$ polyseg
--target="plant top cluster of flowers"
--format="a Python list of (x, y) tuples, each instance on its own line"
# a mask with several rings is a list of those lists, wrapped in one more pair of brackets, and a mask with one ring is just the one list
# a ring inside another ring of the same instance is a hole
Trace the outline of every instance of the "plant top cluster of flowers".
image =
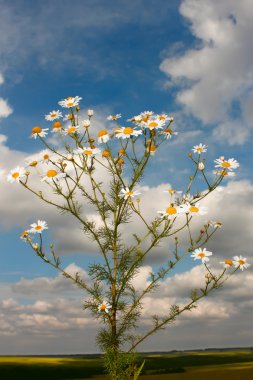
[[(33, 127), (31, 133), (31, 138), (41, 140), (45, 146), (45, 150), (41, 152), (35, 157), (28, 159), (25, 167), (18, 166), (8, 173), (7, 180), (11, 183), (19, 183), (43, 199), (42, 193), (29, 189), (29, 179), (33, 169), (40, 177), (41, 181), (47, 184), (52, 188), (57, 190), (59, 194), (63, 194), (63, 185), (69, 190), (69, 194), (73, 195), (75, 190), (80, 187), (80, 181), (83, 173), (91, 174), (95, 169), (95, 165), (101, 165), (114, 171), (120, 178), (121, 188), (118, 195), (118, 201), (127, 203), (132, 210), (140, 214), (139, 206), (141, 193), (134, 189), (135, 184), (127, 185), (124, 180), (122, 173), (126, 160), (131, 166), (135, 174), (135, 164), (142, 162), (139, 156), (140, 151), (146, 157), (154, 156), (159, 146), (179, 133), (174, 130), (173, 124), (174, 118), (165, 113), (157, 114), (151, 111), (145, 111), (127, 120), (127, 126), (122, 126), (120, 122), (122, 114), (108, 115), (107, 120), (112, 122), (112, 130), (100, 129), (94, 137), (92, 129), (92, 119), (95, 113), (91, 108), (87, 112), (87, 119), (81, 120), (79, 114), (81, 97), (77, 96), (60, 100), (59, 104), (63, 109), (67, 109), (68, 113), (63, 115), (63, 111), (54, 110), (45, 115), (46, 122), (52, 123), (51, 128)], [(215, 178), (211, 185), (205, 174), (206, 159), (202, 155), (207, 152), (207, 145), (200, 143), (192, 148), (192, 152), (188, 155), (195, 165), (195, 173), (190, 179), (190, 183), (185, 193), (171, 188), (163, 190), (170, 196), (168, 204), (164, 209), (157, 211), (159, 215), (158, 219), (160, 223), (164, 222), (173, 225), (176, 219), (186, 218), (188, 224), (193, 217), (209, 213), (207, 207), (201, 206), (200, 201), (220, 184), (223, 178), (235, 176), (234, 170), (239, 167), (239, 163), (233, 158), (226, 159), (222, 156), (214, 160), (215, 166), (213, 171)], [(39, 234), (42, 243), (42, 232), (48, 228), (45, 221), (39, 220), (21, 234), (22, 239), (29, 242), (34, 250), (38, 251), (41, 245), (32, 241), (32, 235)], [(243, 270), (249, 266), (247, 259), (241, 256), (235, 256), (222, 262), (225, 271), (232, 267)], [(202, 175), (209, 189), (194, 196), (190, 194), (191, 186), (198, 172)], [(206, 266), (212, 253), (205, 248), (199, 247), (193, 250), (191, 256), (194, 260), (198, 260)], [(46, 139), (49, 133), (49, 128), (54, 137), (58, 136), (65, 149), (56, 151)], [(223, 224), (217, 221), (207, 221), (200, 235), (207, 234), (208, 228), (213, 227), (215, 231)], [(98, 307), (99, 311), (109, 312), (111, 306), (104, 300)], [(121, 144), (116, 154), (111, 142)], [(71, 177), (69, 170), (75, 173), (76, 178)], [(137, 142), (141, 143), (136, 152), (135, 147)], [(131, 147), (131, 154), (128, 152)]]

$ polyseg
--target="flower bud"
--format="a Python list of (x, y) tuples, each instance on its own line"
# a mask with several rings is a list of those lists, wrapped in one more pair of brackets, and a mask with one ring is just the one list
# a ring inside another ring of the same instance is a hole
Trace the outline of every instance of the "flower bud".
[(205, 166), (203, 162), (200, 162), (198, 165), (198, 170), (203, 171), (205, 168)]
[(92, 109), (88, 109), (87, 111), (87, 115), (90, 117), (92, 117), (94, 114), (94, 110)]
[(76, 109), (77, 113), (80, 109), (80, 108), (77, 104)]
[(118, 152), (118, 156), (123, 156), (125, 153), (124, 149), (120, 149)]
[(90, 120), (86, 119), (88, 120), (84, 120), (83, 123), (83, 127), (87, 127), (86, 128), (90, 127)]
[(124, 163), (124, 162), (123, 158), (119, 158), (117, 162), (119, 165), (123, 165)]
[(29, 166), (34, 167), (36, 167), (38, 163), (35, 159), (34, 161), (30, 162), (29, 165)]
[(37, 243), (33, 243), (32, 246), (32, 247), (34, 250), (38, 250), (39, 246)]

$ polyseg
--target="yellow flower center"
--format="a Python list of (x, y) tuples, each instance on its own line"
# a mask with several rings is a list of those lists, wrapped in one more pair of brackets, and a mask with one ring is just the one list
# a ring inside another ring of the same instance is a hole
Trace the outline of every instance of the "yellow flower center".
[(70, 100), (74, 98), (70, 96), (71, 97), (67, 97), (66, 100)]
[(28, 231), (23, 231), (20, 236), (23, 237), (29, 236), (28, 235)]
[(200, 147), (199, 148), (198, 146), (197, 151), (202, 151), (204, 149)]
[(206, 256), (205, 253), (202, 252), (198, 254), (198, 257), (202, 258)]
[(72, 127), (68, 128), (67, 132), (68, 134), (73, 133), (77, 130), (76, 129), (75, 127)]
[(131, 135), (129, 134), (133, 133), (133, 129), (130, 127), (125, 127), (123, 133), (126, 135)]
[(166, 213), (170, 215), (176, 214), (177, 212), (176, 208), (172, 206), (171, 206), (167, 208), (166, 209)]
[(130, 191), (125, 193), (127, 194), (125, 195), (130, 196), (134, 194), (132, 193), (134, 192)]
[(175, 192), (175, 190), (173, 189), (169, 189), (167, 190), (170, 194), (174, 194)]
[(232, 260), (227, 259), (226, 261), (225, 259), (225, 264), (226, 264), (230, 266), (234, 265), (233, 264)]
[(73, 102), (68, 102), (67, 105), (68, 107), (72, 107), (73, 106)]
[(199, 208), (195, 206), (191, 206), (189, 209), (190, 212), (196, 212), (196, 214), (199, 210)]
[(155, 145), (151, 145), (149, 149), (151, 153), (152, 152), (155, 152), (156, 150), (156, 146)]
[(48, 171), (46, 175), (47, 177), (51, 177), (51, 178), (56, 176), (58, 174), (56, 170), (52, 169)]
[(155, 127), (159, 126), (158, 125), (158, 123), (157, 123), (153, 121), (154, 122), (150, 122), (148, 125), (150, 128)]
[(245, 264), (245, 261), (240, 259), (239, 261), (238, 259), (238, 263), (241, 265)]
[(46, 153), (43, 157), (43, 159), (49, 159), (49, 155), (47, 154)]
[(106, 135), (109, 133), (105, 130), (100, 130), (98, 133), (98, 137), (101, 137)]
[(110, 156), (110, 152), (108, 150), (104, 150), (102, 153), (102, 157), (106, 157)]
[(106, 309), (106, 305), (101, 305), (100, 308), (100, 310), (105, 310)]
[(165, 131), (165, 133), (172, 134), (172, 130), (170, 128), (166, 128)]
[(231, 165), (228, 161), (224, 161), (221, 165), (224, 167), (230, 167)]
[(12, 177), (15, 179), (19, 177), (20, 173), (19, 175), (19, 172), (14, 172), (13, 174), (12, 172)]
[(67, 118), (71, 120), (75, 118), (74, 117), (72, 114), (68, 114), (70, 115), (67, 115)]
[(53, 128), (61, 128), (62, 126), (61, 122), (57, 121), (53, 124)]
[(42, 128), (38, 126), (36, 126), (32, 129), (32, 133), (35, 134), (42, 132)]
[(147, 122), (149, 120), (149, 116), (148, 115), (142, 118), (143, 123), (144, 122)]
[(111, 118), (113, 120), (117, 120), (117, 116), (116, 115), (112, 115)]
[(51, 116), (52, 118), (53, 116), (53, 118), (57, 116), (56, 113), (52, 113)]
[(38, 225), (35, 227), (35, 230), (41, 230), (42, 228), (42, 226)]
[(159, 118), (161, 120), (165, 120), (165, 117), (162, 115), (160, 115)]
[(222, 170), (221, 172), (220, 170), (220, 174), (224, 176), (227, 176), (228, 174), (226, 170)]
[(83, 150), (83, 154), (90, 155), (92, 154), (92, 151), (87, 149), (85, 150)]

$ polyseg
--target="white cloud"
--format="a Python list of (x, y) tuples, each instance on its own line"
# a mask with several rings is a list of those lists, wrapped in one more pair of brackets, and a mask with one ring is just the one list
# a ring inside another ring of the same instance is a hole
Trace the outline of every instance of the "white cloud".
[[(182, 104), (186, 110), (206, 124), (219, 124), (214, 131), (214, 138), (224, 141), (225, 128), (227, 132), (225, 141), (232, 145), (244, 143), (248, 137), (253, 124), (252, 119), (248, 117), (248, 108), (250, 92), (253, 82), (252, 60), (253, 56), (253, 43), (251, 37), (253, 31), (252, 20), (252, 3), (247, 0), (239, 1), (235, 0), (229, 1), (224, 0), (217, 2), (210, 0), (199, 1), (195, 0), (184, 0), (180, 7), (180, 13), (187, 19), (190, 24), (192, 34), (200, 41), (195, 48), (190, 49), (181, 55), (177, 55), (164, 59), (160, 67), (170, 78), (171, 82), (182, 87), (177, 96), (178, 102)], [(235, 111), (236, 107), (241, 109), (242, 114), (240, 119), (240, 111)], [(240, 106), (235, 105), (236, 101)], [(228, 128), (232, 127), (232, 131)]]
[[(14, 353), (18, 352), (22, 353), (29, 352), (29, 347), (32, 347), (35, 337), (40, 337), (40, 350), (34, 345), (35, 352), (62, 353), (77, 352), (93, 352), (99, 349), (93, 344), (99, 325), (90, 315), (88, 311), (82, 310), (82, 303), (87, 295), (79, 290), (74, 291), (70, 284), (63, 288), (59, 288), (59, 276), (46, 279), (50, 286), (45, 285), (45, 278), (37, 278), (30, 280), (24, 284), (22, 280), (13, 285), (9, 284), (3, 284), (14, 290), (10, 298), (4, 298), (0, 303), (1, 310), (0, 317), (0, 330), (1, 340), (7, 337), (5, 348)], [(253, 274), (251, 270), (243, 273), (236, 273), (225, 285), (221, 290), (215, 291), (213, 295), (200, 301), (197, 308), (181, 315), (175, 324), (168, 326), (163, 332), (153, 336), (142, 345), (139, 349), (146, 350), (185, 348), (214, 346), (245, 345), (253, 338), (252, 331), (249, 327), (251, 323), (251, 315), (253, 310), (252, 295)], [(162, 283), (158, 289), (144, 298), (139, 332), (147, 331), (151, 326), (151, 318), (154, 314), (164, 317), (169, 314), (170, 306), (176, 304), (183, 305), (188, 302), (190, 291), (203, 285), (205, 271), (203, 266), (199, 265), (183, 273), (173, 275)], [(142, 268), (135, 280), (138, 290), (147, 285), (150, 267), (146, 266)], [(76, 271), (76, 266), (71, 264), (70, 268)], [(200, 336), (196, 341), (196, 331)], [(17, 344), (22, 339), (22, 347)], [(238, 331), (238, 320), (240, 320), (240, 327)], [(10, 339), (15, 336), (15, 340)]]
[[(1, 96), (0, 101), (0, 119), (3, 118), (7, 118), (11, 113), (12, 115), (13, 110), (6, 99), (3, 99)], [(4, 78), (2, 74), (0, 72), (0, 84), (1, 86), (4, 82)]]
[(5, 118), (9, 116), (13, 111), (12, 108), (11, 108), (6, 100), (2, 98), (0, 98), (0, 118)]

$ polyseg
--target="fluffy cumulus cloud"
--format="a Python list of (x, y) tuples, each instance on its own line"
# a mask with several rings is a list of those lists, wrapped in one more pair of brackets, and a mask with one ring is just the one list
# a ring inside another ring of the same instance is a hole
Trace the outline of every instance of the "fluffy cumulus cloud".
[(253, 78), (252, 66), (253, 52), (253, 43), (251, 37), (253, 31), (252, 20), (252, 3), (247, 0), (238, 1), (234, 0), (230, 1), (222, 0), (218, 2), (210, 0), (184, 0), (180, 7), (180, 13), (189, 23), (193, 35), (196, 39), (196, 47), (187, 50), (182, 54), (171, 56), (163, 60), (160, 68), (169, 76), (171, 84), (181, 87), (177, 95), (177, 100), (192, 114), (206, 124), (215, 124), (214, 138), (228, 141), (230, 145), (242, 144), (246, 141), (253, 126), (251, 106)]
[[(8, 117), (13, 111), (7, 100), (0, 97), (0, 119)], [(0, 84), (1, 86), (4, 82), (4, 78), (2, 74), (0, 72)]]
[[(15, 353), (29, 353), (29, 347), (35, 347), (33, 352), (40, 353), (46, 352), (50, 353), (89, 352), (99, 351), (94, 342), (99, 325), (91, 316), (88, 311), (82, 310), (82, 305), (87, 295), (77, 288), (75, 289), (69, 284), (69, 280), (59, 276), (52, 278), (39, 278), (28, 280), (22, 280), (14, 284), (3, 284), (8, 291), (8, 297), (1, 296), (0, 331), (1, 341), (5, 342), (3, 354), (6, 353), (6, 348)], [(251, 298), (253, 279), (252, 272), (238, 273), (231, 278), (221, 290), (217, 291), (211, 296), (200, 301), (198, 307), (181, 315), (173, 325), (168, 326), (166, 330), (152, 337), (139, 348), (143, 350), (166, 349), (180, 349), (214, 346), (248, 345), (253, 336), (249, 328), (253, 305)], [(175, 304), (184, 305), (189, 302), (189, 295), (191, 290), (203, 286), (205, 271), (202, 265), (200, 265), (180, 274), (174, 274), (163, 282), (158, 289), (144, 298), (140, 327), (139, 332), (146, 332), (151, 326), (151, 321), (154, 314), (165, 317), (169, 314), (170, 306)], [(150, 267), (144, 265), (134, 281), (139, 291), (147, 285)], [(85, 277), (85, 271), (72, 263), (66, 270), (79, 271)], [(200, 339), (196, 340), (196, 331), (197, 331)], [(22, 338), (22, 346), (17, 343)], [(238, 330), (238, 319), (240, 319), (240, 327)]]
[[(22, 279), (12, 284), (2, 284), (3, 293), (1, 299), (0, 326), (1, 340), (6, 354), (6, 346), (12, 353), (47, 352), (57, 353), (80, 352), (89, 352), (97, 350), (94, 344), (97, 326), (93, 321), (90, 315), (82, 310), (82, 305), (86, 295), (74, 287), (69, 280), (58, 275), (52, 278), (44, 276), (31, 279)], [(244, 309), (251, 313), (253, 307), (251, 297), (252, 270), (245, 273), (239, 273), (228, 283), (223, 292), (202, 301), (197, 309), (187, 313), (178, 319), (174, 328), (168, 328), (165, 333), (157, 335), (140, 348), (144, 350), (203, 347), (210, 345), (220, 346), (229, 345), (247, 345), (252, 336), (246, 334), (244, 329), (234, 331), (239, 319), (247, 330), (250, 324), (248, 316), (243, 313)], [(76, 251), (95, 252), (98, 248), (84, 236), (78, 223), (74, 224), (73, 219), (66, 214), (62, 215), (54, 208), (43, 203), (16, 183), (10, 185), (5, 179), (9, 169), (26, 161), (26, 153), (9, 149), (5, 136), (0, 135), (1, 170), (2, 174), (0, 211), (3, 227), (25, 227), (30, 223), (39, 218), (47, 220), (53, 235), (62, 253)], [(253, 222), (253, 211), (252, 202), (253, 186), (250, 181), (232, 180), (223, 186), (220, 191), (216, 191), (201, 203), (209, 208), (209, 214), (193, 219), (192, 232), (194, 236), (207, 219), (220, 220), (225, 224), (217, 233), (216, 238), (208, 242), (208, 249), (213, 251), (213, 267), (218, 268), (220, 259), (238, 254), (249, 256), (253, 242), (250, 226)], [(170, 306), (178, 303), (182, 305), (187, 301), (191, 290), (202, 286), (204, 281), (204, 268), (200, 265), (181, 273), (171, 272), (171, 276), (162, 283), (158, 291), (149, 295), (143, 302), (141, 332), (149, 328), (154, 311), (163, 317), (168, 314)], [(170, 197), (164, 190), (170, 188), (169, 182), (156, 185), (140, 185), (135, 189), (140, 191), (140, 207), (145, 218), (150, 221), (157, 216), (157, 211), (167, 207)], [(174, 245), (167, 242), (153, 249), (133, 282), (139, 291), (150, 282), (149, 274), (152, 270), (170, 257)], [(143, 236), (146, 232), (146, 228), (141, 219), (136, 215), (123, 231), (125, 242), (131, 242), (133, 233)], [(101, 169), (97, 174), (97, 179), (103, 182), (103, 190), (108, 191), (109, 179), (108, 173)], [(84, 280), (88, 281), (86, 270), (72, 264), (65, 269), (74, 275), (78, 271)], [(101, 222), (90, 205), (86, 205), (84, 212), (94, 219), (97, 225)], [(43, 186), (35, 171), (30, 180), (31, 185), (38, 189)], [(188, 246), (189, 239), (184, 233), (179, 238), (183, 248)], [(49, 190), (43, 187), (43, 192), (53, 198), (58, 198)], [(12, 208), (13, 193), (18, 201)], [(201, 338), (195, 340), (197, 330)], [(94, 128), (100, 129), (100, 120)]]

